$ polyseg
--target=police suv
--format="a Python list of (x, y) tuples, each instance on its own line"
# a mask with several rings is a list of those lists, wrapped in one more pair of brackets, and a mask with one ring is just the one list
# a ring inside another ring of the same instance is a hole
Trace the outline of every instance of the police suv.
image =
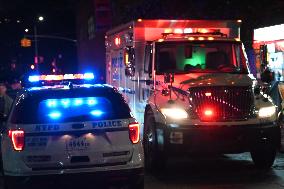
[[(71, 82), (67, 85), (64, 84), (47, 86), (33, 87), (24, 90), (17, 95), (1, 139), (3, 166), (3, 171), (5, 178), (5, 187), (10, 188), (16, 187), (22, 183), (17, 181), (31, 176), (64, 174), (77, 173), (97, 173), (108, 174), (131, 180), (130, 187), (137, 188), (143, 188), (144, 184), (143, 167), (143, 151), (139, 136), (140, 132), (140, 126), (133, 117), (128, 106), (119, 92), (111, 86), (99, 84), (75, 84)], [(93, 74), (77, 74), (69, 75), (52, 75), (30, 76), (29, 81), (36, 83), (43, 83), (47, 84), (53, 81), (70, 81), (80, 79), (93, 79)]]

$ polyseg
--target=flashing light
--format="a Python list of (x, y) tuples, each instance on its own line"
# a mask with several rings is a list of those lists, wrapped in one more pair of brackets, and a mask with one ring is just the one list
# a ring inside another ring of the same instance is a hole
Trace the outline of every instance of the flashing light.
[(50, 107), (56, 107), (57, 103), (55, 100), (50, 100), (48, 101), (47, 102), (47, 106)]
[(120, 37), (116, 37), (115, 40), (115, 45), (118, 46), (121, 44), (121, 38)]
[(128, 65), (130, 63), (129, 60), (129, 54), (126, 52), (125, 51), (124, 58), (125, 58), (124, 61), (125, 65)]
[(81, 99), (75, 99), (75, 106), (79, 106), (83, 104), (83, 100)]
[(140, 138), (140, 127), (138, 123), (131, 123), (131, 125), (130, 123), (128, 127), (129, 129), (129, 136), (130, 140), (133, 144), (137, 144), (139, 142)]
[(207, 117), (212, 117), (213, 115), (213, 111), (210, 109), (205, 109), (204, 111), (204, 115)]
[(30, 81), (28, 82), (36, 82), (40, 81), (40, 76), (29, 76), (28, 80)]
[(275, 116), (276, 111), (276, 107), (274, 106), (269, 106), (271, 107), (266, 107), (260, 108), (258, 114), (260, 118), (268, 118), (273, 116), (274, 114)]
[(33, 70), (35, 69), (35, 66), (33, 64), (29, 67)]
[(40, 78), (40, 80), (53, 81), (59, 81), (64, 79), (63, 75), (45, 75), (47, 76), (42, 75)]
[(167, 117), (174, 119), (184, 119), (188, 118), (188, 114), (187, 113), (184, 109), (178, 108), (162, 108), (161, 111), (162, 114)]
[(23, 130), (9, 130), (8, 134), (10, 139), (12, 140), (13, 147), (15, 151), (22, 151), (24, 147), (25, 141), (25, 134)]
[(184, 33), (193, 33), (193, 29), (191, 28), (185, 28), (184, 31)]
[(168, 28), (164, 30), (164, 33), (172, 33), (172, 29), (170, 28)]
[(89, 99), (87, 102), (87, 103), (89, 106), (93, 106), (93, 105), (97, 104), (97, 101), (94, 99)]
[(61, 117), (61, 113), (56, 111), (57, 112), (52, 112), (49, 114), (47, 115), (52, 119), (59, 119)]
[(100, 116), (104, 113), (103, 112), (99, 110), (94, 110), (90, 112), (91, 115), (99, 117)]
[[(88, 97), (86, 98), (74, 98), (56, 99), (50, 99), (46, 100), (45, 105), (46, 107), (51, 108), (63, 107), (65, 108), (71, 106), (80, 106), (84, 105), (93, 106), (98, 104), (98, 100), (94, 97)], [(72, 100), (72, 105), (71, 103)]]
[(174, 33), (177, 34), (183, 34), (184, 33), (182, 29), (178, 28), (176, 29), (174, 29)]
[(209, 30), (204, 28), (203, 29), (199, 29), (198, 31), (199, 33), (203, 33), (204, 34), (209, 32)]
[(84, 75), (84, 79), (87, 80), (93, 80), (94, 78), (94, 74), (92, 73), (85, 73)]
[(70, 100), (68, 99), (63, 99), (62, 98), (61, 103), (64, 107), (68, 107), (70, 104)]
[(212, 96), (212, 93), (211, 92), (207, 92), (206, 91), (205, 96), (208, 97)]
[(37, 75), (29, 76), (28, 80), (30, 81), (28, 82), (48, 81), (53, 81), (70, 80), (93, 80), (95, 77), (93, 73), (87, 73), (83, 74), (74, 74), (56, 75)]

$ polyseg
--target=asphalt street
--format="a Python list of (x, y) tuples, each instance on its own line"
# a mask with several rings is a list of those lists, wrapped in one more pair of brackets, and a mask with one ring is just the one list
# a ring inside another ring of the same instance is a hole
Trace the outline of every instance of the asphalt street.
[[(190, 159), (171, 159), (168, 163), (166, 169), (155, 175), (147, 173), (145, 177), (145, 189), (284, 189), (284, 154), (278, 154), (277, 158), (271, 170), (267, 171), (262, 171), (255, 169), (248, 153), (244, 154), (208, 157), (197, 157)], [(97, 180), (90, 175), (87, 176), (78, 174), (71, 176), (61, 176), (36, 178), (31, 181), (27, 181), (29, 188), (43, 189), (48, 188), (57, 189), (61, 188), (75, 189), (82, 188), (86, 189), (91, 188), (117, 188), (117, 185), (109, 184), (104, 178)], [(0, 180), (1, 188), (3, 188), (3, 179)], [(118, 185), (122, 188), (127, 188), (122, 185)]]

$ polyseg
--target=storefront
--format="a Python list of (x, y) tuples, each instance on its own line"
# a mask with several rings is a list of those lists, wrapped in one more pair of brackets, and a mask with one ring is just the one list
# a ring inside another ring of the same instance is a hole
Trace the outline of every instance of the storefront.
[(268, 26), (270, 27), (259, 28), (254, 30), (254, 43), (253, 45), (255, 53), (255, 60), (257, 71), (257, 78), (261, 79), (260, 78), (260, 75), (267, 66), (272, 72), (273, 70), (275, 77), (275, 81), (284, 81), (284, 28), (284, 24), (280, 24), (282, 25)]

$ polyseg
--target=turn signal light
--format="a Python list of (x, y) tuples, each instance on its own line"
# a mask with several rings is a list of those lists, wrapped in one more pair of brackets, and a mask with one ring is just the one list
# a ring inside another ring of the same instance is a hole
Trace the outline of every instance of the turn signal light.
[(13, 147), (15, 151), (22, 151), (24, 148), (25, 139), (24, 136), (25, 135), (23, 130), (9, 130), (9, 133), (8, 134), (12, 141)]
[(137, 144), (139, 142), (140, 138), (140, 127), (138, 123), (132, 123), (128, 125), (129, 129), (129, 137), (131, 141), (133, 144)]

